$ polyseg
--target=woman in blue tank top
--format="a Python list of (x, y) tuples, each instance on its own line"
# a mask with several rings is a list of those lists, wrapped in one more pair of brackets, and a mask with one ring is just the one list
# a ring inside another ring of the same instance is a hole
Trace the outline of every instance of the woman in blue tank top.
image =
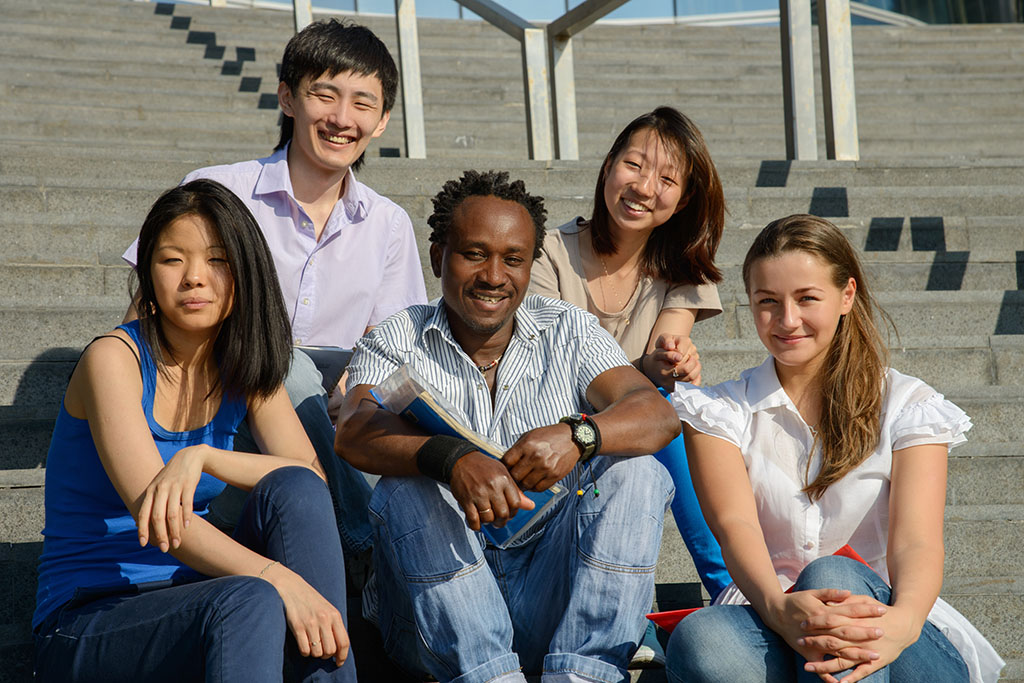
[[(41, 681), (280, 681), (285, 670), (290, 680), (356, 680), (345, 624), (345, 581), (342, 554), (331, 503), (317, 459), (281, 384), (290, 360), (290, 326), (271, 257), (258, 226), (240, 199), (218, 183), (200, 179), (166, 192), (152, 207), (140, 233), (137, 269), (139, 319), (98, 338), (86, 348), (71, 378), (57, 420), (47, 460), (44, 541), (35, 614), (36, 676)], [(205, 521), (208, 502), (227, 484), (252, 490), (232, 538)], [(233, 436), (244, 418), (266, 456), (232, 451)]]

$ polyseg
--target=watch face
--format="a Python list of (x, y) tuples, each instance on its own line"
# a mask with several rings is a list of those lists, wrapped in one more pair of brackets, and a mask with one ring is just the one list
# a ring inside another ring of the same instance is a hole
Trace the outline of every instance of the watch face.
[(594, 444), (596, 439), (594, 429), (588, 424), (582, 423), (576, 426), (575, 435), (580, 442), (586, 445), (590, 445)]

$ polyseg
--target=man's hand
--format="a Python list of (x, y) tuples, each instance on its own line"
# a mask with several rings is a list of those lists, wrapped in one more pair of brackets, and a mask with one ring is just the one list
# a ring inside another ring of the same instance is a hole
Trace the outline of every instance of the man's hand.
[(499, 461), (475, 450), (460, 458), (453, 467), (450, 485), (452, 493), (464, 511), (467, 524), (473, 531), (479, 531), (482, 524), (492, 524), (500, 528), (518, 512), (519, 508), (533, 509), (534, 503), (521, 492), (506, 467)]
[(523, 434), (512, 447), (507, 450), (502, 460), (514, 479), (524, 490), (544, 491), (565, 477), (579, 460), (580, 450), (573, 440), (571, 427), (567, 424), (560, 423), (535, 429)]

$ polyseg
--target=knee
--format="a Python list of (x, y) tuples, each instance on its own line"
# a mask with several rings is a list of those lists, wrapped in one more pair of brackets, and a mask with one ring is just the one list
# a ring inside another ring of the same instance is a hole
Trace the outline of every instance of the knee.
[(428, 578), (436, 580), (464, 571), (468, 568), (483, 566), (483, 545), (480, 534), (469, 529), (460, 508), (446, 488), (426, 477), (384, 477), (378, 483), (371, 497), (370, 514), (377, 536), (374, 546), (388, 549), (388, 561), (396, 563), (401, 573), (407, 577)]
[(609, 505), (625, 505), (634, 514), (647, 514), (659, 519), (663, 517), (675, 489), (672, 479), (663, 465), (650, 455), (636, 457), (608, 457), (605, 469), (597, 474), (597, 481), (601, 494)]
[(849, 590), (855, 594), (873, 595), (885, 585), (881, 578), (869, 567), (858, 561), (846, 557), (831, 555), (814, 560), (802, 570), (796, 582), (794, 590), (807, 590), (829, 588)]
[(325, 505), (330, 509), (332, 505), (329, 492), (325, 483), (317, 473), (305, 467), (288, 466), (276, 469), (265, 475), (254, 488), (252, 494), (270, 498), (279, 510), (297, 507), (303, 510), (308, 510), (310, 506)]
[(298, 349), (293, 349), (290, 367), (284, 381), (284, 386), (294, 407), (299, 407), (303, 402), (312, 397), (324, 398), (327, 394), (322, 385), (322, 377), (313, 362), (306, 353)]
[(675, 627), (666, 649), (666, 673), (670, 683), (716, 683), (722, 681), (755, 680), (751, 674), (758, 669), (755, 663), (749, 662), (750, 656), (728, 614), (717, 608), (711, 607), (694, 612)]
[(401, 534), (416, 526), (436, 526), (460, 509), (452, 496), (438, 482), (423, 476), (411, 477), (382, 477), (374, 488), (370, 502), (370, 511), (386, 526), (392, 529), (394, 533)]
[(286, 625), (283, 601), (275, 588), (267, 581), (254, 577), (233, 576), (212, 580), (220, 583), (219, 590), (212, 595), (209, 602), (211, 611), (218, 621), (222, 628), (268, 638), (276, 637), (283, 640)]
[(662, 466), (654, 458), (646, 457), (610, 458), (606, 461), (604, 471), (598, 474), (596, 483), (601, 495), (584, 495), (577, 505), (577, 533), (579, 548), (583, 555), (614, 571), (653, 571), (660, 550), (665, 511), (673, 489), (670, 479)]

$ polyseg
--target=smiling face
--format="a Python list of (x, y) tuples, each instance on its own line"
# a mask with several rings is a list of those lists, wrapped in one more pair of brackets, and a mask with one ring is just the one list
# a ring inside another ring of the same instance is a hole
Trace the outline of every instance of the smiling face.
[(634, 133), (627, 144), (618, 155), (609, 162), (604, 185), (604, 200), (609, 213), (612, 230), (637, 230), (649, 233), (667, 221), (674, 214), (684, 207), (685, 203), (681, 201), (685, 187), (683, 161), (676, 150), (666, 145), (653, 130), (643, 129)]
[(838, 327), (840, 316), (850, 312), (856, 293), (856, 281), (852, 276), (842, 288), (834, 283), (832, 267), (810, 253), (795, 250), (783, 252), (780, 256), (760, 259), (752, 263), (750, 269), (748, 294), (756, 328), (760, 339), (779, 365), (798, 370), (816, 372), (827, 352)]
[(278, 93), (279, 103), (283, 112), (294, 119), (294, 131), (288, 157), (289, 164), (316, 172), (344, 174), (361, 156), (373, 138), (379, 137), (385, 130), (390, 114), (384, 111), (381, 81), (374, 75), (365, 76), (349, 71), (330, 76), (326, 73), (317, 78), (303, 78), (294, 94), (284, 81), (279, 84)]
[(444, 245), (433, 243), (430, 250), (431, 263), (434, 275), (441, 278), (442, 293), (454, 337), (465, 347), (485, 342), (497, 335), (511, 335), (515, 312), (526, 294), (535, 246), (536, 230), (528, 210), (517, 202), (490, 196), (471, 196), (463, 201), (453, 212), (451, 225)]
[(216, 331), (232, 310), (234, 295), (234, 281), (224, 248), (217, 233), (205, 218), (189, 213), (176, 219), (163, 229), (156, 241), (152, 257), (151, 274), (156, 302), (160, 312), (165, 334), (173, 328), (189, 333)]

